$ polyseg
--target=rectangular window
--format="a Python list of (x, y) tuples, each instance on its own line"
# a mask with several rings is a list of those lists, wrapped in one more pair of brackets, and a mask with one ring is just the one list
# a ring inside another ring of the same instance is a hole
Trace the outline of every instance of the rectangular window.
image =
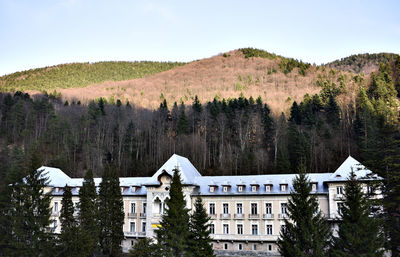
[(282, 214), (286, 215), (287, 213), (287, 203), (281, 203), (281, 214)]
[(316, 192), (317, 190), (317, 183), (312, 183), (312, 191)]
[(210, 186), (209, 190), (210, 192), (214, 192), (214, 186)]
[(146, 232), (146, 222), (142, 222), (142, 232)]
[(147, 208), (147, 203), (143, 203), (143, 213), (146, 214)]
[(253, 215), (257, 215), (258, 213), (257, 203), (251, 203), (251, 214)]
[(337, 186), (336, 189), (337, 189), (337, 193), (338, 195), (342, 195), (343, 193), (343, 186)]
[(266, 192), (270, 192), (271, 190), (271, 185), (266, 185), (265, 188)]
[(243, 234), (243, 224), (237, 224), (237, 234)]
[(272, 251), (272, 244), (268, 244), (268, 251)]
[(210, 203), (209, 206), (209, 214), (214, 215), (215, 215), (215, 203)]
[(214, 224), (210, 224), (210, 234), (215, 234), (215, 225)]
[(130, 213), (136, 213), (136, 204), (135, 203), (131, 203), (130, 209)]
[(266, 207), (265, 212), (267, 214), (272, 214), (272, 203), (266, 203), (265, 206)]
[(284, 192), (286, 191), (287, 187), (287, 185), (285, 184), (281, 184), (281, 191)]
[(53, 228), (56, 229), (57, 227), (57, 221), (55, 218), (53, 221)]
[(242, 244), (238, 244), (238, 250), (243, 250), (243, 248)]
[(134, 240), (131, 240), (131, 246), (135, 245), (134, 244)]
[(242, 192), (243, 190), (243, 186), (238, 186), (238, 192)]
[(273, 231), (272, 230), (272, 224), (267, 224), (266, 227), (266, 234), (268, 235), (272, 235)]
[(342, 215), (342, 211), (343, 209), (344, 203), (337, 203), (338, 214), (341, 215)]
[(254, 244), (253, 246), (253, 250), (255, 250), (256, 252), (257, 248), (257, 244)]
[(226, 186), (223, 187), (223, 192), (228, 192), (228, 187)]
[(242, 214), (243, 212), (242, 203), (237, 203), (236, 208), (237, 206), (237, 214)]
[(252, 188), (252, 192), (257, 192), (257, 187), (258, 186), (254, 185), (250, 188)]
[(130, 222), (130, 232), (135, 232), (136, 230), (135, 222)]
[(228, 203), (224, 203), (223, 206), (223, 214), (229, 214), (229, 207)]
[(258, 225), (254, 224), (252, 226), (252, 235), (258, 235)]
[(367, 194), (369, 195), (373, 195), (374, 193), (374, 187), (370, 186), (367, 186)]
[(228, 250), (228, 244), (226, 242), (224, 245), (224, 250)]
[(54, 202), (54, 213), (57, 213), (58, 211), (58, 202)]
[(223, 224), (223, 234), (229, 234), (229, 225), (227, 224)]

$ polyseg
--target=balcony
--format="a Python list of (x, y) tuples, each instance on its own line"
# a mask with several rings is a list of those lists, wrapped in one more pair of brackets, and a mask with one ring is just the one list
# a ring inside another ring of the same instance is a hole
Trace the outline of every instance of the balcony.
[(244, 219), (244, 216), (246, 215), (242, 214), (234, 214), (234, 219)]
[(274, 219), (274, 214), (268, 213), (270, 214), (263, 214), (263, 219), (268, 219), (266, 220), (270, 219)]
[(333, 200), (344, 200), (344, 195), (342, 194), (334, 194), (333, 198), (335, 199)]
[(279, 235), (266, 235), (258, 234), (260, 235), (241, 234), (211, 234), (210, 236), (213, 240), (217, 240), (238, 241), (254, 241), (258, 242), (261, 241), (275, 241), (278, 239)]
[(231, 218), (231, 214), (220, 214), (220, 219), (230, 219)]
[(288, 218), (288, 214), (284, 214), (280, 213), (279, 215), (278, 213), (278, 219), (287, 219)]
[(127, 217), (130, 218), (137, 218), (137, 213), (127, 213)]
[(146, 236), (146, 232), (124, 232), (124, 235), (127, 237), (144, 237)]
[(258, 214), (249, 214), (248, 218), (251, 219), (259, 219), (260, 217), (260, 215)]
[(140, 218), (144, 218), (142, 219), (146, 218), (146, 213), (140, 213)]
[(54, 210), (51, 214), (52, 217), (58, 217), (59, 215), (59, 211), (54, 212)]
[(217, 219), (217, 215), (215, 214), (209, 214), (210, 219), (214, 220)]

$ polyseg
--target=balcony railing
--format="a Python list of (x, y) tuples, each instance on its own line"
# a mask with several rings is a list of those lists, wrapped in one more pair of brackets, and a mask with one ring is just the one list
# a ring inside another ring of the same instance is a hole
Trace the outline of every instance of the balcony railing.
[(51, 214), (51, 216), (56, 217), (60, 216), (59, 215), (59, 211), (53, 211)]
[(210, 236), (213, 240), (217, 240), (242, 241), (275, 241), (278, 239), (279, 235), (268, 235), (260, 234), (256, 235), (244, 234), (211, 234)]
[(146, 236), (146, 232), (124, 232), (125, 237), (126, 236), (133, 237), (142, 237)]
[(288, 218), (288, 214), (287, 214), (282, 213), (278, 214), (278, 219), (287, 219)]
[(140, 213), (140, 218), (146, 218), (146, 213)]
[(249, 214), (248, 218), (249, 216), (249, 219), (259, 219), (260, 217), (260, 215), (258, 214)]
[(246, 215), (242, 214), (234, 214), (234, 219), (244, 219), (244, 216)]
[(274, 219), (274, 214), (268, 213), (270, 214), (263, 214), (263, 219)]
[(333, 200), (343, 200), (344, 196), (343, 194), (334, 194), (333, 198), (335, 199)]
[(217, 215), (215, 214), (209, 214), (210, 219), (216, 219), (217, 217)]
[(231, 218), (231, 214), (220, 214), (220, 219), (230, 219)]
[(127, 217), (130, 218), (137, 218), (137, 213), (127, 213)]

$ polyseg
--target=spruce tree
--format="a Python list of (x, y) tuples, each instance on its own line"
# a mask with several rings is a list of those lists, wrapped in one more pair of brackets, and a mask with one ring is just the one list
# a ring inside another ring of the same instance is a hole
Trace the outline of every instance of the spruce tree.
[(376, 257), (383, 256), (383, 249), (384, 239), (382, 233), (382, 229), (377, 218), (370, 216), (370, 203), (363, 191), (360, 183), (356, 178), (355, 174), (352, 172), (346, 185), (344, 194), (345, 198), (341, 216), (342, 219), (339, 225), (338, 237), (334, 238), (334, 244), (332, 248), (332, 257), (362, 257)]
[(156, 257), (158, 249), (154, 243), (152, 238), (148, 238), (146, 237), (138, 240), (133, 247), (129, 252), (131, 257)]
[(61, 203), (62, 207), (60, 217), (61, 229), (61, 233), (59, 237), (59, 245), (60, 247), (59, 252), (60, 256), (67, 257), (83, 256), (87, 256), (87, 251), (84, 242), (81, 237), (79, 232), (79, 228), (74, 216), (75, 209), (74, 205), (72, 201), (72, 194), (71, 189), (67, 184), (64, 189), (63, 197)]
[(163, 215), (160, 223), (161, 227), (156, 231), (158, 246), (162, 255), (166, 257), (184, 257), (191, 256), (189, 251), (188, 251), (190, 239), (189, 220), (189, 211), (186, 207), (186, 202), (182, 190), (181, 177), (178, 170), (175, 168), (170, 190), (170, 198), (167, 202), (168, 207), (165, 214)]
[(191, 236), (189, 248), (190, 253), (197, 257), (215, 257), (214, 252), (211, 245), (212, 240), (210, 237), (210, 227), (209, 223), (210, 218), (207, 213), (203, 205), (202, 199), (199, 196), (196, 200), (194, 207), (194, 211), (191, 217), (190, 224)]
[(123, 202), (119, 182), (118, 172), (115, 166), (110, 165), (106, 165), (100, 186), (99, 195), (99, 228), (100, 226), (99, 237), (100, 245), (103, 253), (109, 256), (120, 256), (122, 251), (121, 247), (121, 243), (124, 238), (123, 227), (124, 221)]
[(93, 173), (90, 169), (86, 174), (83, 182), (82, 187), (79, 192), (79, 197), (80, 201), (79, 206), (79, 216), (80, 228), (82, 232), (81, 235), (88, 249), (89, 255), (92, 257), (98, 246), (98, 236), (99, 232), (98, 225), (98, 210), (96, 189), (93, 177)]
[(293, 190), (290, 194), (290, 197), (288, 203), (288, 219), (285, 219), (285, 227), (281, 227), (280, 237), (278, 241), (279, 251), (284, 257), (315, 257), (328, 256), (327, 250), (330, 244), (331, 232), (330, 228), (326, 220), (323, 218), (321, 213), (318, 209), (318, 202), (315, 196), (310, 194), (312, 186), (311, 185), (307, 175), (304, 173), (304, 169), (302, 169), (299, 175), (297, 175), (293, 181)]

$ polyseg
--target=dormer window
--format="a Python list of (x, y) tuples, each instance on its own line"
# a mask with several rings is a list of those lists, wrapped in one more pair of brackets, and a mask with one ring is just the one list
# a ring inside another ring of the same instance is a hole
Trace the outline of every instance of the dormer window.
[(280, 188), (281, 192), (286, 192), (287, 190), (287, 184), (280, 184)]
[(265, 191), (267, 192), (271, 192), (272, 186), (273, 185), (268, 184), (266, 185), (265, 186)]
[(215, 193), (215, 186), (210, 186), (209, 188), (209, 192), (213, 193), (214, 191)]
[(312, 187), (312, 191), (315, 192), (317, 191), (317, 183), (311, 183)]
[(55, 193), (56, 191), (58, 193), (60, 188), (56, 187), (55, 189)]
[(229, 188), (229, 186), (223, 186), (223, 192), (228, 192)]
[(137, 191), (137, 187), (133, 186), (132, 188), (132, 192), (136, 192)]
[(238, 185), (237, 188), (238, 188), (238, 192), (243, 192), (245, 187), (245, 185)]
[(257, 192), (258, 188), (258, 186), (256, 185), (252, 185), (251, 188), (252, 193), (253, 192)]

